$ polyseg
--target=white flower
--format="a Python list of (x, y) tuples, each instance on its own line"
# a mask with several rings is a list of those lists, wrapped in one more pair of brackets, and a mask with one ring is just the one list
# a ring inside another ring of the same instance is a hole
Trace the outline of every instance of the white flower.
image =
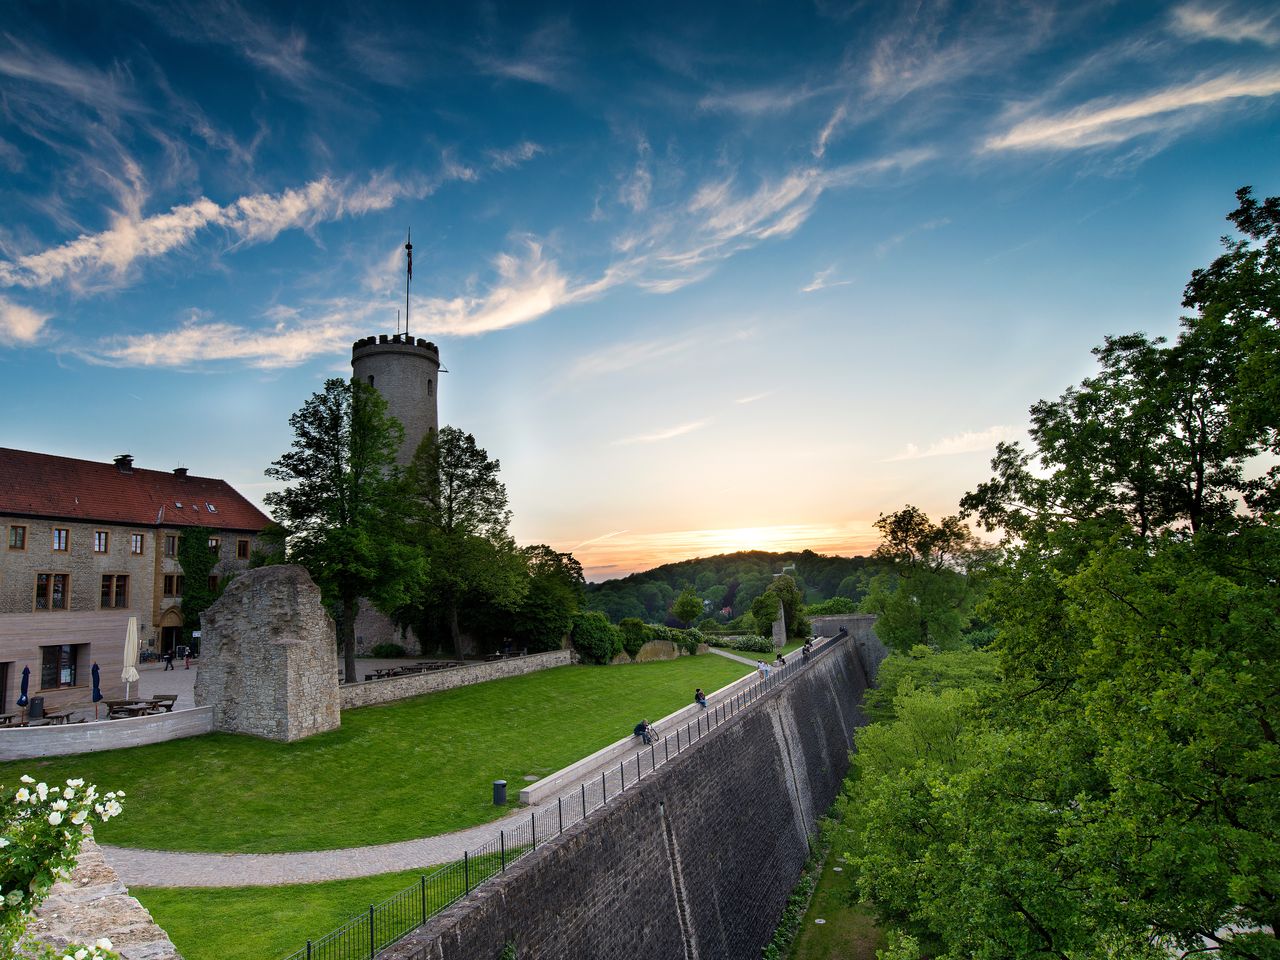
[(89, 951), (82, 947), (74, 953), (74, 960), (84, 960), (88, 956), (88, 952)]
[(62, 794), (63, 798), (68, 799), (72, 799), (75, 795), (75, 791), (72, 787), (68, 787), (63, 790)]
[(20, 776), (20, 781), (24, 783), (30, 784), (35, 782), (33, 778), (27, 775)]
[[(71, 823), (77, 826), (82, 825), (86, 820), (88, 815), (86, 810), (81, 809), (77, 811), (71, 816)], [(1, 847), (5, 844), (0, 844)]]
[(94, 945), (97, 949), (106, 950), (112, 950), (113, 948), (111, 941), (108, 938), (104, 937), (97, 940)]
[(18, 790), (14, 798), (19, 802), (27, 802), (30, 797), (30, 792), (24, 787)]
[(82, 778), (78, 778), (74, 779), (69, 779), (66, 781), (67, 785), (76, 788), (83, 786), (85, 782)]
[(9, 846), (11, 842), (6, 838), (0, 836), (0, 848), (3, 848)]
[(63, 799), (58, 799), (51, 805), (51, 809), (55, 811), (64, 811), (68, 809), (67, 801)]
[(55, 811), (49, 814), (48, 819), (49, 824), (56, 826), (62, 822), (63, 816), (61, 812)]

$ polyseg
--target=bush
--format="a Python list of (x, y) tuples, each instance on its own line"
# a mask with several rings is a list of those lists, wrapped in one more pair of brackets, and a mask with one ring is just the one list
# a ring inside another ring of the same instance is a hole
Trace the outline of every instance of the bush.
[(751, 652), (770, 653), (775, 649), (771, 638), (759, 636), (741, 636), (726, 639), (732, 640), (731, 648), (742, 651)]
[(622, 632), (610, 622), (605, 614), (593, 611), (583, 611), (574, 615), (571, 641), (583, 660), (591, 663), (604, 664), (610, 662), (622, 649)]
[(852, 614), (857, 612), (857, 604), (849, 598), (838, 596), (819, 603), (810, 605), (805, 608), (805, 615), (809, 617)]
[(622, 647), (634, 661), (644, 643), (651, 639), (659, 638), (663, 627), (648, 627), (640, 618), (628, 617), (619, 622), (618, 628), (621, 632), (621, 639)]
[(692, 656), (697, 654), (700, 645), (707, 642), (707, 638), (701, 631), (696, 628), (691, 628), (681, 632), (681, 635), (676, 642), (685, 653)]
[(406, 652), (404, 647), (398, 644), (392, 643), (381, 643), (376, 645), (371, 649), (370, 654), (372, 657), (383, 658), (397, 658), (405, 656)]

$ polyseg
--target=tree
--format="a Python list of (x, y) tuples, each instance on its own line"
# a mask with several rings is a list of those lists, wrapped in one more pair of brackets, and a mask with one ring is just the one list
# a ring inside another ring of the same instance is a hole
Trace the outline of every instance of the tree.
[(883, 537), (873, 556), (885, 569), (875, 577), (859, 609), (877, 615), (876, 633), (887, 646), (902, 653), (920, 644), (940, 651), (962, 647), (964, 630), (969, 624), (977, 598), (973, 575), (990, 557), (990, 551), (981, 546), (959, 516), (945, 517), (935, 526), (924, 512), (910, 505), (896, 512), (880, 516), (875, 525)]
[(768, 637), (772, 625), (778, 618), (781, 602), (777, 594), (766, 591), (751, 602), (750, 615), (753, 619), (760, 634)]
[(505, 487), (499, 478), (500, 462), (478, 447), (473, 436), (453, 427), (445, 427), (438, 433), (428, 433), (416, 451), (408, 475), (414, 514), (411, 534), (430, 564), (420, 589), (400, 608), (399, 619), (419, 626), (426, 635), (432, 617), (439, 612), (456, 656), (465, 653), (459, 616), (468, 608), (486, 608), (511, 614), (516, 611), (528, 588), (525, 560), (508, 534), (510, 515)]
[(585, 586), (581, 565), (571, 554), (557, 552), (544, 544), (522, 548), (529, 578), (527, 592), (518, 609), (514, 622), (515, 637), (530, 651), (558, 649), (572, 626), (573, 617), (581, 607)]
[(336, 614), (338, 639), (343, 651), (347, 677), (355, 677), (354, 622), (360, 597), (369, 598), (382, 610), (400, 607), (422, 579), (426, 566), (422, 556), (405, 541), (408, 495), (395, 457), (404, 433), (399, 423), (387, 413), (385, 400), (368, 384), (334, 378), (326, 381), (323, 392), (314, 394), (289, 420), (295, 434), (291, 449), (266, 470), (267, 476), (291, 485), (263, 497), (275, 520), (289, 531), (288, 558), (305, 566)]
[(775, 578), (765, 594), (776, 596), (782, 604), (786, 634), (791, 637), (808, 636), (809, 624), (803, 613), (804, 601), (803, 589), (791, 575), (784, 574)]
[(703, 604), (694, 587), (690, 586), (683, 590), (672, 606), (672, 614), (686, 627), (703, 613)]
[(215, 531), (205, 527), (195, 527), (184, 530), (179, 537), (177, 558), (183, 572), (182, 609), (184, 641), (198, 650), (200, 644), (193, 641), (192, 632), (200, 630), (202, 613), (216, 601), (220, 591), (209, 582), (218, 559), (216, 553), (209, 547), (209, 541)]
[(1274, 511), (1274, 476), (1249, 479), (1247, 459), (1275, 444), (1275, 408), (1267, 397), (1280, 359), (1274, 311), (1280, 275), (1274, 240), (1280, 205), (1272, 198), (1259, 205), (1244, 190), (1233, 220), (1263, 246), (1227, 240), (1228, 253), (1189, 283), (1185, 303), (1198, 309), (1172, 344), (1135, 334), (1111, 339), (1095, 352), (1100, 373), (1032, 409), (1032, 452), (1003, 444), (992, 464), (995, 475), (961, 502), (1005, 537), (1005, 554), (989, 572), (983, 611), (994, 627), (999, 680), (980, 704), (957, 713), (958, 763), (946, 767), (918, 752), (860, 810), (870, 844), (862, 883), (886, 919), (916, 937), (923, 951), (938, 957), (1156, 958), (1191, 950), (1238, 958), (1275, 957), (1280, 926), (1280, 752), (1273, 718), (1280, 713), (1280, 520)]

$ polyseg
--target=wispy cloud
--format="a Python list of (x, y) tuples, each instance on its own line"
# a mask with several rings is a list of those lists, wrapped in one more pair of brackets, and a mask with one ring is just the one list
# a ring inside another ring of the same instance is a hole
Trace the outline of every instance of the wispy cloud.
[(981, 431), (965, 432), (941, 439), (923, 448), (909, 442), (901, 453), (885, 459), (881, 462), (893, 462), (992, 450), (1000, 442), (1016, 439), (1021, 433), (1012, 426), (996, 425)]
[(831, 280), (837, 266), (833, 265), (825, 269), (817, 272), (809, 283), (799, 289), (801, 293), (810, 293), (837, 286), (850, 285), (854, 281), (847, 279)]
[(774, 391), (768, 391), (738, 398), (735, 402), (740, 405), (750, 404), (773, 395)]
[(567, 21), (560, 20), (543, 25), (522, 39), (514, 51), (502, 52), (492, 45), (487, 49), (474, 52), (471, 59), (481, 72), (495, 76), (536, 84), (559, 90), (568, 85), (572, 59), (573, 32)]
[(814, 157), (820, 160), (824, 157), (828, 144), (839, 127), (844, 121), (848, 114), (847, 104), (841, 103), (836, 108), (819, 134), (813, 150)]
[(650, 167), (651, 149), (647, 140), (641, 136), (637, 144), (637, 160), (629, 176), (625, 178), (619, 191), (619, 199), (634, 212), (641, 212), (647, 209), (653, 184), (653, 175)]
[(19, 346), (32, 344), (36, 341), (50, 316), (0, 296), (0, 344), (8, 346)]
[(1280, 44), (1280, 15), (1275, 12), (1265, 15), (1255, 12), (1240, 11), (1230, 6), (1208, 7), (1189, 2), (1172, 10), (1172, 28), (1182, 36), (1200, 40), (1222, 40), (1235, 43), (1250, 41), (1269, 46)]
[(927, 232), (950, 224), (950, 218), (943, 217), (928, 221), (898, 233), (878, 244), (876, 248), (876, 256), (882, 257), (914, 235), (923, 232)]
[(570, 367), (568, 374), (569, 379), (578, 379), (614, 373), (652, 363), (657, 360), (666, 359), (691, 351), (703, 341), (698, 337), (685, 337), (677, 339), (662, 339), (646, 341), (629, 341), (612, 344), (605, 348), (577, 358)]
[(512, 169), (546, 151), (542, 146), (534, 142), (525, 140), (506, 150), (488, 150), (487, 154), (492, 168), (501, 171)]
[(1071, 150), (1122, 142), (1144, 134), (1182, 127), (1206, 114), (1206, 109), (1237, 99), (1270, 97), (1280, 93), (1280, 69), (1249, 73), (1231, 72), (1192, 83), (1171, 87), (1130, 100), (1098, 99), (1061, 113), (1029, 117), (1018, 122), (1002, 133), (989, 137), (982, 148), (987, 151), (1012, 150)]
[(652, 443), (664, 441), (696, 431), (705, 427), (713, 421), (709, 418), (684, 423), (661, 431), (614, 440), (610, 446), (620, 446), (644, 443)]
[(831, 92), (835, 84), (812, 87), (806, 85), (792, 86), (781, 84), (773, 86), (737, 91), (724, 91), (707, 94), (699, 100), (698, 105), (701, 110), (711, 112), (729, 112), (752, 116), (786, 112), (808, 101)]
[(224, 206), (203, 197), (191, 203), (175, 206), (165, 213), (142, 217), (134, 211), (115, 215), (109, 228), (39, 252), (0, 262), (0, 286), (35, 288), (65, 281), (76, 293), (123, 286), (130, 281), (138, 264), (161, 257), (192, 242), (204, 229), (221, 229), (230, 241), (229, 248), (272, 241), (284, 230), (312, 228), (319, 223), (386, 209), (403, 196), (424, 196), (436, 187), (433, 182), (408, 183), (382, 173), (360, 183), (324, 178), (274, 194), (261, 193), (244, 196)]

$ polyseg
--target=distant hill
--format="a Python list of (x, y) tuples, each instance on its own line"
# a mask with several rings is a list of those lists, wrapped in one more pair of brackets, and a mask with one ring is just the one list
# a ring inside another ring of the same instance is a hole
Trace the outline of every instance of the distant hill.
[(626, 617), (638, 617), (649, 622), (665, 622), (674, 598), (686, 587), (692, 585), (717, 621), (726, 622), (744, 614), (784, 567), (795, 566), (789, 571), (804, 592), (806, 603), (817, 603), (840, 595), (858, 602), (865, 593), (872, 563), (871, 558), (826, 556), (807, 550), (799, 552), (774, 553), (762, 551), (747, 551), (671, 563), (621, 578), (587, 585), (587, 608), (606, 613), (615, 623)]

